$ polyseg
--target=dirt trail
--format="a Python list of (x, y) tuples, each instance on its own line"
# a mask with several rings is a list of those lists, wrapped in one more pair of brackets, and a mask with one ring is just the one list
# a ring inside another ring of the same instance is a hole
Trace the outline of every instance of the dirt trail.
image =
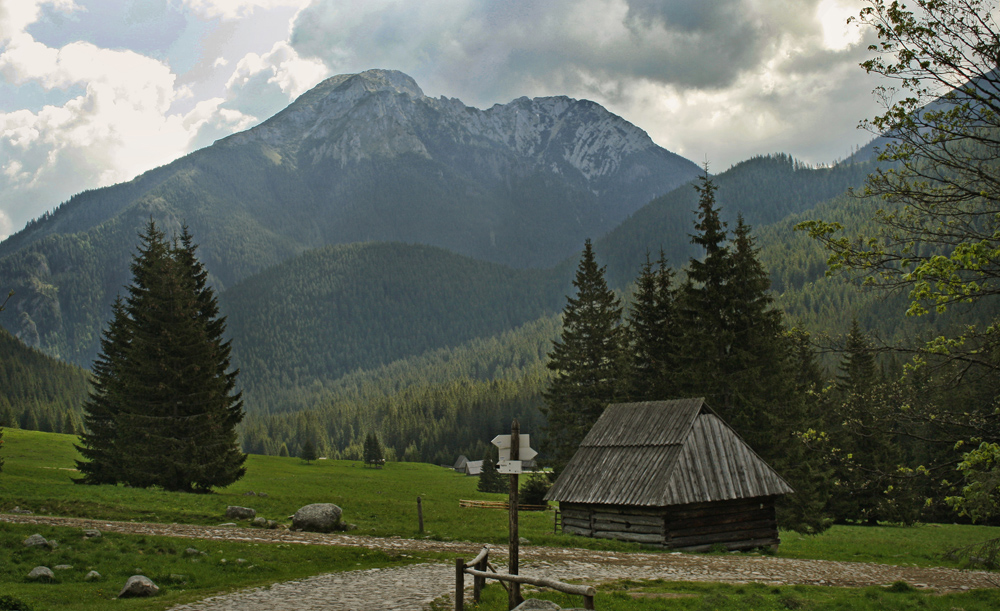
[[(972, 571), (944, 568), (922, 568), (864, 563), (793, 559), (739, 554), (727, 555), (706, 555), (671, 553), (628, 553), (595, 551), (582, 549), (522, 546), (520, 556), (521, 574), (536, 574), (563, 580), (572, 579), (592, 583), (618, 579), (663, 579), (684, 581), (751, 582), (859, 587), (905, 581), (914, 586), (945, 592), (999, 587), (1000, 576), (984, 571)], [(395, 552), (418, 551), (440, 552), (472, 559), (482, 546), (474, 543), (385, 538), (346, 534), (324, 534), (244, 528), (124, 522), (28, 515), (0, 514), (0, 522), (93, 528), (108, 532), (154, 535), (199, 539), (327, 545), (356, 546)], [(187, 606), (183, 609), (228, 609), (226, 599), (211, 604)], [(498, 547), (490, 553), (495, 564), (502, 565), (506, 557), (505, 549)], [(261, 604), (260, 609), (276, 609), (272, 600)], [(442, 565), (439, 569), (447, 581), (451, 569)], [(319, 576), (313, 580), (338, 579), (334, 576)], [(303, 587), (298, 587), (296, 596), (304, 596)], [(305, 580), (294, 584), (308, 584), (310, 580)], [(334, 606), (328, 608), (354, 608)]]

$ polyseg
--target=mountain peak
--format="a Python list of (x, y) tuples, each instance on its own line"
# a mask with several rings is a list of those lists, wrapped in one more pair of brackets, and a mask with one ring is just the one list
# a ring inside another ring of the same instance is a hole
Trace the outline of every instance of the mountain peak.
[(341, 91), (355, 88), (370, 92), (387, 91), (407, 94), (416, 98), (421, 98), (425, 97), (423, 92), (414, 79), (408, 75), (398, 70), (372, 69), (358, 73), (333, 76), (326, 80), (324, 84), (329, 84), (332, 91)]

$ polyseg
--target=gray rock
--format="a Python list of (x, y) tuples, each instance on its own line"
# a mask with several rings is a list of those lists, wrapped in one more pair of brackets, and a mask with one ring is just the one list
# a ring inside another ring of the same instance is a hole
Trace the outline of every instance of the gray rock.
[(36, 581), (46, 582), (54, 580), (55, 575), (49, 567), (39, 566), (31, 570), (27, 577), (29, 580)]
[(117, 597), (120, 598), (146, 597), (158, 594), (159, 589), (154, 582), (147, 577), (142, 575), (134, 575), (129, 578)]
[(217, 525), (220, 527), (235, 527), (238, 525), (235, 523), (230, 522), (228, 523), (224, 523)]
[(93, 581), (98, 581), (103, 577), (97, 571), (91, 570), (85, 575), (84, 580), (88, 582)]
[(261, 492), (263, 493), (258, 493), (257, 496), (262, 497), (268, 497), (268, 495), (269, 494)]
[(22, 510), (19, 506), (15, 506), (11, 512), (11, 513), (18, 514), (33, 514), (33, 511), (27, 510)]
[(58, 541), (53, 539), (54, 540), (48, 540), (47, 542), (47, 546), (51, 549), (55, 549), (59, 547), (59, 543)]
[(277, 522), (273, 520), (267, 520), (266, 523), (266, 528), (271, 529), (277, 529), (279, 526), (278, 522)]
[(538, 599), (526, 599), (512, 611), (560, 611), (561, 607), (557, 604), (550, 601)]
[(94, 529), (84, 529), (83, 534), (84, 538), (89, 539), (101, 538), (102, 534), (100, 530)]
[(69, 570), (74, 569), (72, 565), (65, 564), (55, 565), (54, 570)]
[(256, 496), (256, 493), (253, 491), (248, 491), (244, 493), (243, 496)]
[(256, 511), (251, 508), (236, 506), (228, 506), (226, 510), (226, 517), (231, 519), (250, 520), (256, 516)]
[(255, 517), (251, 522), (251, 526), (262, 528), (267, 528), (268, 520), (262, 517)]
[(340, 530), (340, 520), (342, 513), (342, 509), (336, 505), (328, 503), (317, 503), (301, 507), (292, 517), (292, 528), (298, 530), (325, 533)]
[(49, 543), (42, 535), (38, 534), (33, 534), (27, 538), (23, 541), (23, 545), (27, 547), (44, 547), (49, 545)]
[(195, 548), (191, 547), (185, 549), (184, 554), (187, 556), (192, 556), (203, 555), (205, 552), (200, 551)]

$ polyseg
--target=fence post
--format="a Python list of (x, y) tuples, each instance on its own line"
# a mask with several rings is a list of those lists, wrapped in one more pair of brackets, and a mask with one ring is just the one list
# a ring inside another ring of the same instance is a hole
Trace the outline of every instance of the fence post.
[(595, 609), (594, 602), (594, 597), (590, 596), (584, 595), (584, 609), (589, 611)]
[[(474, 576), (474, 599), (476, 603), (479, 603), (482, 589), (485, 585), (486, 577)], [(477, 563), (474, 568), (479, 571), (486, 572), (488, 567), (488, 554), (484, 558)]]
[(417, 496), (417, 507), (418, 521), (419, 533), (422, 534), (424, 533), (424, 527), (421, 496)]
[(463, 558), (457, 558), (455, 563), (456, 571), (455, 602), (455, 611), (464, 611), (464, 585), (465, 563)]

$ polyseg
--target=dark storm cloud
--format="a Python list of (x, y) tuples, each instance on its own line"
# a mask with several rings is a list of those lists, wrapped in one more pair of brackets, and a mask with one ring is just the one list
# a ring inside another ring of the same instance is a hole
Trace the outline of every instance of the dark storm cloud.
[(684, 88), (716, 88), (728, 86), (743, 73), (765, 62), (786, 38), (818, 35), (814, 0), (796, 2), (732, 0), (629, 0), (516, 2), (493, 0), (479, 2), (403, 1), (370, 1), (353, 4), (337, 0), (319, 0), (300, 13), (293, 30), (292, 44), (300, 54), (320, 58), (335, 71), (354, 71), (376, 66), (402, 69), (432, 87), (479, 101), (503, 101), (525, 92), (525, 82), (567, 85), (643, 79)]

